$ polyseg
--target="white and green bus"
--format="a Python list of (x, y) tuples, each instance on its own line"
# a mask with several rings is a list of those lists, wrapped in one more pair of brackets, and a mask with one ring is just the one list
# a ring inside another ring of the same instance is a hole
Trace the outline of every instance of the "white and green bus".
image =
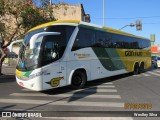
[(16, 69), (16, 80), (19, 85), (29, 89), (39, 91), (60, 87), (70, 85), (76, 89), (84, 87), (87, 81), (118, 75), (126, 73), (132, 72), (136, 74), (140, 73), (151, 66), (151, 61), (150, 40), (117, 30), (88, 23), (83, 22), (74, 20), (65, 20), (63, 21), (56, 21), (43, 24), (32, 29), (27, 32), (23, 41), (23, 43), (20, 49), (18, 63)]

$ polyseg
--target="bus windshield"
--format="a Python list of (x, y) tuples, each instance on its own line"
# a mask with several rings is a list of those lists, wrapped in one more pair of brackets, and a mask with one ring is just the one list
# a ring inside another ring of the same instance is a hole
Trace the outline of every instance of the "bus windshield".
[[(17, 69), (22, 71), (26, 71), (33, 70), (40, 67), (44, 66), (53, 62), (61, 58), (62, 57), (69, 40), (72, 34), (75, 27), (74, 26), (58, 25), (56, 26), (50, 26), (46, 28), (40, 29), (27, 33), (23, 41), (23, 43), (20, 49), (19, 56), (19, 60), (17, 65)], [(30, 48), (30, 43), (33, 36), (38, 33), (42, 33), (43, 32), (57, 32), (61, 34), (57, 35), (49, 35), (39, 38), (35, 41), (34, 46), (33, 48)]]
[(34, 48), (30, 49), (30, 43), (29, 43), (32, 36), (36, 34), (37, 33), (42, 32), (38, 30), (39, 31), (34, 31), (26, 34), (26, 35), (22, 43), (22, 45), (20, 49), (19, 56), (19, 60), (17, 66), (17, 68), (23, 70), (21, 69), (25, 70), (36, 68), (38, 64), (38, 60), (40, 51), (41, 42), (36, 42)]

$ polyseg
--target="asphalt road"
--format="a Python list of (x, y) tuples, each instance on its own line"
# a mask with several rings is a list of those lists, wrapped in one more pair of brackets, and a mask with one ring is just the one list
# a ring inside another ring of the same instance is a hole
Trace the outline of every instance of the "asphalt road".
[[(137, 75), (126, 74), (107, 78), (94, 81), (88, 83), (84, 89), (76, 90), (72, 90), (68, 87), (57, 88), (57, 89), (41, 92), (32, 91), (21, 87), (16, 84), (13, 68), (6, 67), (4, 72), (8, 75), (0, 76), (0, 110), (3, 111), (19, 110), (22, 111), (45, 111), (42, 116), (48, 117), (46, 116), (62, 117), (62, 118), (67, 116), (74, 117), (107, 117), (115, 116), (121, 117), (125, 116), (130, 117), (127, 119), (131, 119), (138, 120), (129, 115), (133, 114), (128, 111), (159, 111), (160, 109), (160, 69), (154, 69), (152, 68), (144, 73)], [(141, 106), (146, 105), (152, 105), (147, 108), (139, 109), (134, 106), (133, 108), (125, 108), (126, 103), (129, 106), (133, 105), (137, 105)], [(53, 111), (51, 112), (45, 112), (47, 111)], [(115, 112), (109, 112), (113, 110)], [(71, 111), (73, 112), (66, 112)]]

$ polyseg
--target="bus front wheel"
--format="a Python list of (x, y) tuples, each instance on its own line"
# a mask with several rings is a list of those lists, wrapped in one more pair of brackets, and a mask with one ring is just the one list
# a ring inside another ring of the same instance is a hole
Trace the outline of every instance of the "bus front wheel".
[(71, 88), (74, 89), (80, 89), (84, 87), (86, 83), (87, 79), (85, 73), (81, 71), (76, 71), (73, 75), (71, 84)]

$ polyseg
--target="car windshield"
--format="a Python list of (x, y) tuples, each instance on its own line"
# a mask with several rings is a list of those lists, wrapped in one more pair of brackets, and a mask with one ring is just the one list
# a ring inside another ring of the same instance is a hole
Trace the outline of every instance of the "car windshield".
[(157, 56), (152, 56), (152, 60), (154, 60), (156, 57)]

